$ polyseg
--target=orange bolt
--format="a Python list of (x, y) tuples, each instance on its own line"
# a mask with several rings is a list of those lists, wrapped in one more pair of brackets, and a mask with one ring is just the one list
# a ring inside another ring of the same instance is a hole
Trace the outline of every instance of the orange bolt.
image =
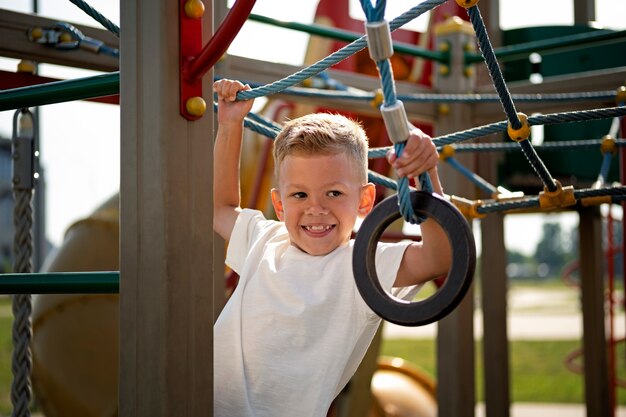
[(201, 0), (186, 0), (184, 7), (185, 14), (190, 18), (194, 19), (198, 19), (202, 17), (205, 11), (205, 6)]

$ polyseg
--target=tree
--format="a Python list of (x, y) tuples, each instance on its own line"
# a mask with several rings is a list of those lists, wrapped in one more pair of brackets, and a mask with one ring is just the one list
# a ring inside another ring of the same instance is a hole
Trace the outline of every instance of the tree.
[(558, 273), (567, 262), (577, 256), (571, 252), (575, 246), (575, 241), (569, 237), (573, 237), (573, 233), (567, 233), (563, 231), (560, 223), (554, 222), (547, 222), (543, 224), (543, 230), (542, 237), (537, 245), (534, 257), (539, 268), (545, 269), (545, 276), (553, 276)]

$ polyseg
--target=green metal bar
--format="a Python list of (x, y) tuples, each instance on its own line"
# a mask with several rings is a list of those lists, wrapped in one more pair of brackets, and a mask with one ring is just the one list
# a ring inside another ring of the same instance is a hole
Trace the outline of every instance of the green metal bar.
[[(573, 48), (583, 45), (589, 45), (601, 42), (620, 40), (626, 40), (626, 31), (616, 31), (602, 30), (600, 31), (583, 33), (530, 42), (498, 48), (494, 50), (497, 58), (502, 61), (523, 58), (534, 52), (556, 52)], [(466, 52), (464, 55), (467, 63), (473, 63), (482, 62), (483, 58), (480, 53), (470, 52)]]
[[(313, 24), (306, 24), (295, 22), (289, 22), (273, 19), (262, 15), (250, 14), (249, 20), (284, 28), (295, 30), (315, 35), (338, 40), (348, 42), (352, 42), (364, 36), (358, 33), (340, 29), (326, 27), (321, 25)], [(406, 43), (394, 42), (394, 51), (412, 56), (424, 58), (443, 63), (449, 63), (449, 54), (444, 52), (432, 51), (414, 46)]]
[(119, 94), (119, 71), (100, 75), (70, 80), (58, 81), (43, 84), (0, 91), (0, 111), (58, 103), (91, 98), (107, 96)]
[(120, 274), (116, 271), (106, 271), (104, 272), (60, 272), (38, 273), (18, 273), (0, 274), (0, 294), (114, 294), (119, 292), (119, 280)]

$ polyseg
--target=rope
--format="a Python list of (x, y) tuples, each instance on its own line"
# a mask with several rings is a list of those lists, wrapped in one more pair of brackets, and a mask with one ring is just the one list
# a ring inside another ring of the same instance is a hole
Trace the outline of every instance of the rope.
[[(327, 73), (321, 73), (312, 78), (313, 87), (305, 86), (300, 87), (296, 86), (286, 88), (279, 93), (290, 96), (349, 100), (370, 102), (376, 98), (377, 93), (350, 88), (331, 78), (325, 78), (319, 82), (325, 84), (318, 87), (317, 79), (323, 76), (328, 77)], [(590, 92), (562, 93), (544, 94), (540, 93), (530, 94), (512, 94), (511, 97), (517, 102), (568, 102), (579, 101), (583, 102), (590, 101), (614, 101), (616, 96), (615, 91), (592, 91)], [(404, 102), (425, 103), (472, 103), (499, 102), (499, 96), (495, 94), (448, 94), (426, 93), (415, 93), (413, 94), (397, 94), (397, 99)], [(242, 82), (256, 88), (263, 86), (264, 84), (241, 80)], [(222, 79), (218, 75), (215, 80)], [(308, 80), (304, 84), (309, 84)]]
[[(596, 109), (532, 116), (528, 117), (528, 123), (532, 126), (585, 121), (592, 120), (624, 116), (626, 115), (626, 107), (612, 107)], [(441, 146), (467, 140), (479, 138), (487, 135), (501, 132), (506, 130), (508, 125), (506, 121), (502, 121), (449, 134), (434, 138), (433, 140), (437, 146)]]
[[(316, 63), (280, 80), (274, 82), (251, 90), (242, 91), (237, 94), (237, 98), (240, 100), (252, 99), (277, 93), (297, 84), (319, 73), (333, 65), (364, 49), (367, 45), (367, 37), (364, 36), (326, 57)], [(390, 28), (392, 31), (402, 26), (408, 22), (446, 2), (448, 0), (427, 0), (397, 17), (390, 22)]]
[(514, 129), (519, 129), (522, 125), (517, 115), (516, 109), (506, 85), (489, 38), (481, 15), (477, 5), (466, 10), (474, 28), (482, 55), (489, 71), (493, 83), (500, 98), (501, 103), (508, 119), (511, 125)]
[(83, 0), (70, 0), (70, 2), (74, 4), (99, 23), (105, 28), (119, 38), (120, 34), (120, 28), (115, 24), (105, 17)]
[[(31, 294), (17, 294), (12, 297), (12, 310), (14, 318), (12, 337), (13, 344), (12, 365), (13, 381), (11, 387), (11, 402), (13, 406), (12, 417), (30, 416), (29, 405), (32, 397), (31, 392), (30, 378), (32, 367), (32, 362), (30, 346), (32, 337), (32, 331), (30, 317), (32, 309)], [(32, 272), (31, 256), (33, 251), (31, 230), (32, 224), (32, 209), (31, 205), (32, 191), (26, 190), (14, 190), (14, 196), (15, 200), (14, 215), (15, 234), (14, 241), (15, 260), (14, 269), (16, 273), (23, 273)]]
[[(14, 201), (14, 225), (15, 229), (14, 242), (15, 259), (14, 264), (14, 271), (18, 273), (32, 273), (32, 266), (31, 259), (33, 251), (32, 232), (33, 219), (31, 202), (34, 186), (33, 180), (34, 174), (34, 169), (33, 165), (35, 146), (33, 114), (27, 109), (22, 109), (15, 112), (13, 120), (12, 154), (14, 160), (12, 178)], [(32, 335), (30, 316), (32, 309), (31, 298), (30, 294), (20, 294), (14, 296), (12, 300), (12, 308), (14, 319), (12, 334), (13, 345), (12, 362), (13, 381), (11, 388), (11, 400), (13, 407), (12, 417), (30, 417), (29, 407), (31, 399), (30, 377), (32, 366), (30, 346)]]
[[(595, 139), (591, 140), (573, 140), (565, 141), (545, 142), (540, 145), (534, 145), (535, 149), (543, 151), (568, 150), (573, 150), (577, 148), (581, 149), (588, 148), (598, 148), (601, 144), (602, 140)], [(456, 145), (454, 148), (456, 152), (481, 152), (502, 151), (506, 152), (519, 150), (519, 146), (515, 143), (470, 143)], [(626, 140), (620, 139), (616, 141), (616, 146), (626, 146)]]

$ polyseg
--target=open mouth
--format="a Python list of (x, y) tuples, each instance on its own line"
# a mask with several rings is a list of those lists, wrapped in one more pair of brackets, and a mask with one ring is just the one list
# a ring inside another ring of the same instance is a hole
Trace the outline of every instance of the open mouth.
[(334, 225), (303, 225), (302, 228), (308, 232), (318, 234), (325, 233), (331, 230), (336, 226)]

